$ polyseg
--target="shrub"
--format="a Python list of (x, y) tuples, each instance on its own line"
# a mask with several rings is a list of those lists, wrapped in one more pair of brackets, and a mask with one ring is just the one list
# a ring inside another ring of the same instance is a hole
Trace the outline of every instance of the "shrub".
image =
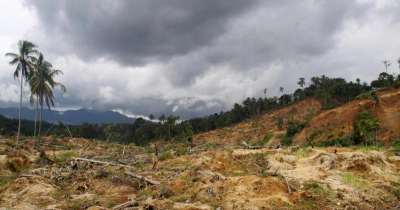
[(354, 135), (355, 133), (354, 140), (356, 144), (358, 144), (363, 142), (367, 145), (369, 143), (373, 143), (376, 138), (379, 128), (380, 123), (378, 119), (372, 116), (372, 113), (369, 111), (361, 111), (357, 116), (357, 120), (354, 124)]
[(345, 138), (342, 137), (330, 139), (326, 141), (322, 141), (315, 143), (315, 146), (321, 147), (336, 146), (340, 146), (345, 147), (349, 146), (354, 145), (353, 136), (353, 134), (351, 134)]
[(280, 137), (282, 141), (283, 144), (286, 145), (290, 145), (292, 142), (292, 136), (290, 136), (283, 134), (284, 135), (280, 135)]
[(172, 154), (168, 151), (164, 152), (163, 152), (159, 159), (161, 161), (165, 160), (170, 159), (172, 158)]
[(287, 136), (291, 136), (292, 137), (297, 133), (303, 129), (305, 126), (306, 128), (306, 123), (304, 123), (298, 120), (289, 120), (286, 125), (286, 130)]
[(263, 139), (263, 144), (266, 144), (267, 143), (272, 139), (273, 135), (274, 134), (268, 133), (270, 134), (265, 135)]

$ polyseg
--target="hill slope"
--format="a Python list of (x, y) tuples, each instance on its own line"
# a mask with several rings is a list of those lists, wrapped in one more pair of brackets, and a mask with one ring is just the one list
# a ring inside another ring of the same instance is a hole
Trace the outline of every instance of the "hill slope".
[(250, 143), (260, 143), (267, 136), (272, 136), (267, 145), (277, 145), (281, 141), (280, 136), (286, 133), (285, 129), (278, 129), (278, 119), (282, 118), (284, 125), (289, 119), (298, 120), (304, 122), (308, 119), (311, 119), (306, 127), (293, 137), (293, 144), (300, 144), (306, 143), (306, 138), (312, 136), (314, 141), (321, 141), (348, 135), (354, 130), (354, 124), (357, 115), (361, 109), (368, 109), (373, 110), (374, 117), (378, 118), (380, 123), (380, 129), (378, 135), (379, 140), (387, 142), (400, 134), (400, 89), (393, 89), (388, 91), (377, 92), (380, 102), (376, 103), (372, 100), (366, 99), (356, 100), (334, 109), (324, 111), (321, 104), (318, 100), (310, 98), (302, 100), (291, 105), (278, 110), (274, 110), (256, 118), (238, 124), (234, 126), (200, 134), (195, 136), (195, 141), (203, 141), (219, 143), (233, 143), (240, 144), (244, 141)]

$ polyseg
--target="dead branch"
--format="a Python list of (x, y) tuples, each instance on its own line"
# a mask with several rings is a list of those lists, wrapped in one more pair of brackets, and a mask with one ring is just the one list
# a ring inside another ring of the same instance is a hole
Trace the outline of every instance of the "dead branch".
[(112, 210), (117, 210), (126, 209), (128, 207), (135, 207), (139, 206), (139, 202), (137, 201), (128, 201), (128, 202), (118, 205), (112, 208)]
[(274, 173), (273, 172), (272, 176), (277, 176), (278, 171), (280, 168), (279, 166)]
[(22, 174), (18, 177), (40, 177), (42, 176), (31, 174)]
[(314, 147), (314, 146), (310, 140), (309, 139), (307, 135), (306, 138), (306, 139), (308, 143), (312, 146), (313, 149)]
[(284, 179), (287, 185), (288, 189), (288, 193), (290, 196), (291, 193), (291, 189), (289, 184), (288, 181), (285, 176), (281, 175)]
[(62, 189), (58, 186), (53, 184), (48, 184), (41, 182), (37, 180), (35, 180), (37, 183), (48, 187), (53, 187), (58, 189)]
[(247, 142), (242, 142), (242, 144), (246, 147), (244, 148), (251, 149), (262, 149), (267, 147), (264, 146), (251, 146), (246, 143)]
[(108, 164), (109, 165), (119, 166), (129, 168), (135, 169), (134, 167), (127, 165), (120, 164), (109, 162), (100, 161), (91, 159), (81, 158), (73, 158), (73, 160), (80, 161), (84, 161), (94, 163), (106, 165)]
[(150, 179), (150, 178), (145, 177), (138, 174), (133, 173), (128, 171), (125, 171), (125, 175), (126, 174), (140, 180), (143, 180), (148, 183), (153, 185), (157, 185), (160, 184), (160, 181)]
[(30, 188), (29, 186), (27, 187), (20, 192), (14, 195), (11, 199), (17, 199), (27, 192)]
[(77, 181), (75, 181), (68, 189), (70, 190), (71, 189), (77, 184)]
[(153, 165), (152, 169), (154, 170), (154, 169), (159, 161), (160, 160), (156, 160), (154, 164)]
[(164, 152), (168, 147), (174, 140), (173, 138), (164, 148), (162, 151), (159, 152)]

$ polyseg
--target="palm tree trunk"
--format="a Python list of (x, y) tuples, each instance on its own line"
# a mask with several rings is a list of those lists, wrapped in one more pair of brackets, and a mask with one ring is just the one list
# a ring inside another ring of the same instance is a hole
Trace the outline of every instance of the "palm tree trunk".
[(19, 119), (18, 130), (16, 144), (16, 148), (18, 148), (19, 139), (20, 133), (21, 124), (22, 114), (22, 100), (23, 84), (23, 77), (21, 72), (21, 85), (20, 89), (21, 87), (20, 94), (20, 100), (19, 115)]
[(43, 109), (43, 102), (41, 105), (40, 117), (39, 124), (38, 139), (40, 142), (41, 128), (42, 121)]
[(36, 100), (37, 101), (36, 106), (35, 118), (34, 129), (34, 138), (36, 135), (36, 130), (37, 132), (36, 126), (37, 122), (38, 108), (38, 94)]

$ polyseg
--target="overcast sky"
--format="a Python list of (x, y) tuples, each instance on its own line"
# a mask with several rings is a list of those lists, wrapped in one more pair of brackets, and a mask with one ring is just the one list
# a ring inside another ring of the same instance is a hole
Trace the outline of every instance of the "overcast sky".
[[(246, 97), (263, 97), (263, 89), (268, 88), (268, 96), (278, 95), (280, 86), (285, 87), (284, 92), (291, 93), (296, 89), (298, 77), (305, 77), (307, 81), (313, 76), (343, 77), (347, 80), (359, 79), (369, 82), (385, 69), (381, 60), (389, 60), (393, 63), (388, 72), (400, 73), (396, 60), (400, 57), (400, 0), (272, 0), (264, 1), (248, 0), (133, 0), (13, 0), (0, 2), (0, 107), (19, 107), (19, 85), (12, 75), (16, 67), (8, 65), (9, 59), (3, 56), (6, 52), (17, 52), (17, 40), (25, 39), (37, 44), (47, 60), (65, 73), (55, 78), (66, 86), (68, 92), (64, 94), (57, 90), (57, 110), (74, 109), (83, 107), (101, 110), (118, 110), (129, 115), (142, 116), (166, 114), (179, 115), (184, 118), (199, 117), (231, 109), (234, 103), (240, 102)], [(29, 90), (25, 86), (24, 104), (29, 107)]]

